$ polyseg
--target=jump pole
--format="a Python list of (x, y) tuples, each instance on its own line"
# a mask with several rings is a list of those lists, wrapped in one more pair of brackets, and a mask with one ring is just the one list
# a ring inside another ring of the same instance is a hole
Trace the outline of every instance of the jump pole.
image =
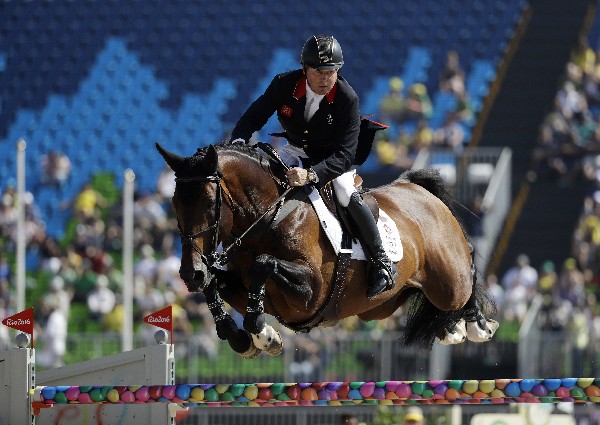
[(32, 399), (36, 402), (50, 405), (88, 402), (112, 404), (145, 403), (176, 403), (185, 406), (216, 407), (333, 406), (354, 405), (460, 404), (484, 404), (584, 402), (600, 403), (600, 378), (564, 378), (560, 379), (519, 379), (463, 380), (397, 381), (362, 382), (267, 383), (231, 384), (192, 384), (157, 386), (130, 386), (97, 388), (93, 401), (87, 396), (81, 399), (81, 394), (89, 392), (91, 387), (36, 387)]

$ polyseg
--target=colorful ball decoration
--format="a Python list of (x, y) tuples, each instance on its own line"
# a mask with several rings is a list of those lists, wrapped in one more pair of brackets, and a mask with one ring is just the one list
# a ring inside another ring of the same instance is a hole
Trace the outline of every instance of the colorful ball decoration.
[(506, 403), (513, 402), (522, 403), (571, 401), (600, 403), (600, 379), (590, 378), (564, 378), (560, 379), (521, 379), (465, 380), (397, 381), (363, 381), (299, 383), (214, 384), (194, 384), (139, 386), (54, 386), (40, 387), (39, 398), (46, 404), (138, 403), (167, 403), (172, 402), (190, 405), (213, 407), (252, 406), (257, 407), (326, 405), (391, 404)]

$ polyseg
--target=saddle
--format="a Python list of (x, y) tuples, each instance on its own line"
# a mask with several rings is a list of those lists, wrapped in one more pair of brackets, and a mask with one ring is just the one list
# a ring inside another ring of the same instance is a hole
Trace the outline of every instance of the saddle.
[[(342, 252), (338, 254), (330, 290), (325, 301), (316, 313), (308, 320), (301, 323), (291, 323), (283, 321), (282, 317), (277, 317), (279, 322), (296, 332), (308, 332), (316, 326), (333, 326), (339, 322), (339, 304), (346, 287), (346, 276), (351, 260), (352, 239), (358, 240), (358, 233), (357, 226), (350, 217), (345, 208), (341, 206), (334, 193), (333, 184), (329, 182), (320, 189), (319, 193), (325, 205), (338, 220), (343, 230)], [(290, 192), (282, 206), (268, 224), (273, 225), (281, 220), (307, 198), (310, 191), (303, 188), (294, 188)], [(273, 148), (268, 144), (260, 142), (256, 144), (277, 163), (275, 173), (281, 182), (285, 182), (285, 172), (288, 168)], [(379, 217), (379, 208), (376, 199), (366, 190), (362, 186), (362, 178), (356, 174), (355, 181), (355, 186), (377, 221)], [(270, 303), (268, 297), (266, 301)]]

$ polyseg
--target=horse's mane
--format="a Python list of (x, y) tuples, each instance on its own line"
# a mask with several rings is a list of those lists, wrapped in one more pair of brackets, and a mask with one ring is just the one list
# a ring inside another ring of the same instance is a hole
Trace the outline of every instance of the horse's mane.
[[(239, 143), (233, 144), (227, 141), (222, 141), (212, 145), (218, 152), (227, 151), (233, 152), (237, 152), (256, 160), (260, 163), (265, 159), (265, 155), (258, 151), (254, 145), (250, 145)], [(201, 159), (205, 156), (209, 146), (204, 146), (206, 147), (198, 148), (191, 158)]]

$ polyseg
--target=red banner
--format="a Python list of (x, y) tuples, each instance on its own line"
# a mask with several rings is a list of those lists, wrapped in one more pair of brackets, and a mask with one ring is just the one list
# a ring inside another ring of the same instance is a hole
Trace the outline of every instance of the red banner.
[(32, 307), (21, 312), (17, 313), (2, 320), (2, 324), (8, 327), (27, 333), (31, 335), (32, 343), (32, 349), (33, 347), (33, 341), (34, 319), (34, 308)]
[(170, 305), (160, 310), (150, 314), (144, 317), (144, 322), (164, 329), (172, 332), (173, 328), (172, 306)]

